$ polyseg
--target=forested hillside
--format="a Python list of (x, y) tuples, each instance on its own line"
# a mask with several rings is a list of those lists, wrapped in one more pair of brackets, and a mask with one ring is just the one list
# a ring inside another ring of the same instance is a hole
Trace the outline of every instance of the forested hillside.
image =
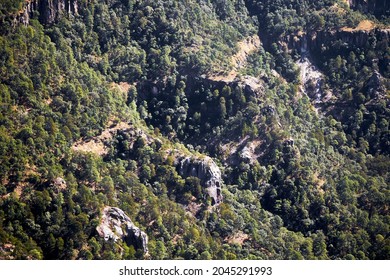
[(388, 1), (314, 0), (178, 0), (172, 1), (131, 0), (0, 0), (0, 259), (390, 259), (390, 207), (390, 135), (389, 131), (390, 109), (390, 6)]

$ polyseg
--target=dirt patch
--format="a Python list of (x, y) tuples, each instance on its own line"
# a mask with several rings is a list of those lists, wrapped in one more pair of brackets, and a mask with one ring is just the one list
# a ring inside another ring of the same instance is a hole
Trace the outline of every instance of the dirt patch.
[(74, 151), (87, 153), (91, 153), (99, 155), (104, 155), (108, 152), (104, 144), (97, 139), (88, 139), (90, 140), (76, 142), (76, 144), (72, 146), (72, 148)]
[(319, 176), (318, 172), (317, 172), (313, 174), (313, 180), (315, 183), (317, 187), (317, 191), (318, 189), (319, 193), (324, 194), (325, 192), (323, 188), (324, 184), (325, 186), (326, 180), (323, 178), (319, 177)]
[(131, 125), (125, 122), (120, 122), (116, 124), (113, 124), (112, 122), (110, 123), (109, 124), (109, 128), (103, 131), (99, 138), (103, 140), (111, 140), (113, 135), (119, 130), (123, 130), (130, 129), (131, 127)]
[(238, 69), (243, 68), (246, 64), (248, 55), (253, 52), (257, 50), (260, 46), (260, 39), (257, 35), (248, 38), (243, 41), (239, 42), (238, 45), (239, 50), (238, 53), (233, 56), (232, 59), (233, 66)]
[(375, 23), (372, 21), (368, 20), (364, 20), (359, 23), (359, 25), (354, 29), (357, 30), (371, 30), (375, 28)]
[(72, 145), (72, 150), (77, 152), (92, 153), (101, 156), (107, 155), (108, 151), (107, 146), (112, 139), (117, 133), (119, 131), (125, 131), (129, 133), (132, 137), (134, 141), (130, 143), (130, 149), (134, 142), (138, 137), (142, 137), (146, 142), (147, 144), (151, 144), (153, 142), (158, 141), (162, 143), (160, 139), (151, 136), (141, 129), (135, 129), (131, 123), (111, 121), (108, 124), (106, 129), (99, 135), (91, 138), (85, 139), (81, 139)]
[(129, 90), (133, 85), (126, 82), (120, 82), (119, 84), (117, 83), (111, 83), (112, 88), (117, 89), (121, 92), (127, 94)]
[(355, 28), (351, 28), (347, 27), (342, 28), (343, 31), (351, 32), (356, 31), (368, 31), (373, 30), (376, 26), (374, 22), (369, 20), (362, 20)]
[(92, 153), (97, 155), (102, 156), (108, 153), (105, 143), (111, 140), (113, 136), (117, 133), (118, 130), (125, 130), (131, 128), (130, 124), (124, 122), (120, 122), (116, 124), (112, 123), (108, 124), (109, 128), (105, 129), (100, 135), (89, 139), (83, 139), (78, 141), (72, 146), (72, 150), (77, 152)]
[(26, 185), (23, 185), (19, 184), (15, 189), (14, 191), (16, 195), (17, 198), (20, 198), (22, 194), (23, 190), (25, 186)]
[(194, 199), (197, 200), (193, 197), (194, 198), (193, 201), (189, 202), (188, 206), (187, 207), (187, 212), (191, 213), (192, 216), (196, 217), (199, 212), (202, 208), (203, 204), (199, 204), (194, 201)]
[(233, 235), (226, 238), (225, 241), (229, 244), (236, 244), (243, 245), (245, 241), (249, 240), (250, 239), (249, 235), (244, 233), (241, 230)]
[(182, 239), (183, 238), (179, 235), (178, 234), (174, 235), (174, 236), (171, 241), (174, 245), (178, 243), (178, 241)]

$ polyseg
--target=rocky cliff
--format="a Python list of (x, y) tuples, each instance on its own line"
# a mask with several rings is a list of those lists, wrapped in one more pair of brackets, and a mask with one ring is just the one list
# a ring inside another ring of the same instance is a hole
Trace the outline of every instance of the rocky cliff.
[(29, 24), (29, 19), (36, 15), (39, 15), (39, 19), (42, 23), (47, 24), (53, 23), (55, 21), (63, 14), (74, 15), (78, 15), (79, 4), (79, 0), (28, 0), (25, 4), (25, 8), (19, 17), (19, 21), (26, 25)]
[(371, 13), (377, 16), (384, 15), (390, 16), (390, 1), (386, 0), (348, 0), (349, 4), (352, 9), (356, 9), (361, 11), (364, 12)]
[(221, 203), (223, 198), (221, 191), (222, 183), (221, 172), (219, 168), (216, 164), (211, 158), (207, 157), (200, 159), (192, 157), (187, 157), (180, 160), (177, 168), (180, 175), (185, 178), (190, 177), (196, 177), (200, 179), (202, 185), (206, 188), (207, 192), (212, 199), (212, 203), (213, 205)]
[(100, 237), (104, 238), (105, 241), (113, 240), (115, 242), (119, 240), (123, 240), (126, 244), (134, 246), (135, 250), (140, 249), (146, 254), (148, 253), (148, 237), (145, 232), (141, 231), (138, 227), (136, 227), (129, 217), (119, 208), (106, 206), (103, 211), (102, 215), (101, 222), (96, 229)]
[(286, 42), (289, 48), (295, 50), (300, 53), (304, 50), (310, 51), (312, 53), (317, 53), (340, 47), (348, 49), (365, 48), (369, 47), (374, 41), (378, 42), (382, 41), (388, 44), (390, 37), (390, 29), (383, 29), (375, 28), (370, 30), (348, 29), (343, 29), (328, 31), (320, 31), (309, 34), (303, 34), (292, 36), (287, 36), (284, 41)]
[(371, 100), (382, 99), (386, 99), (386, 88), (385, 84), (384, 79), (378, 71), (374, 71), (372, 75), (369, 80), (365, 84), (363, 89), (364, 91)]
[(390, 37), (390, 29), (375, 29), (371, 30), (346, 30), (328, 31), (318, 32), (308, 37), (308, 47), (311, 51), (315, 51), (327, 45), (329, 49), (329, 47), (333, 47), (332, 45), (327, 43), (338, 41), (348, 48), (364, 48), (370, 45), (374, 39), (377, 41), (381, 41), (388, 42)]

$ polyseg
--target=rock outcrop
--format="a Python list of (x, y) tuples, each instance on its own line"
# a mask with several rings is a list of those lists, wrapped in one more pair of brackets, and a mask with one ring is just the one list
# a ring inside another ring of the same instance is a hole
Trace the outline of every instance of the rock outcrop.
[(324, 82), (323, 75), (316, 66), (313, 62), (309, 51), (307, 47), (307, 42), (305, 39), (300, 48), (301, 57), (296, 63), (300, 69), (301, 91), (308, 96), (317, 103), (320, 103), (323, 95), (322, 86)]
[(69, 15), (77, 15), (78, 13), (79, 5), (78, 0), (27, 0), (22, 14), (20, 15), (19, 20), (22, 24), (28, 25), (30, 20), (35, 14), (39, 14), (39, 19), (42, 23), (47, 24), (53, 23), (55, 21), (62, 15), (66, 14)]
[(120, 208), (106, 206), (103, 211), (100, 224), (96, 229), (100, 237), (104, 238), (105, 241), (113, 240), (115, 242), (119, 240), (123, 240), (126, 244), (134, 246), (135, 250), (140, 249), (146, 254), (148, 253), (148, 237), (145, 232), (141, 231), (138, 227), (136, 227), (129, 217)]
[(370, 99), (377, 99), (385, 96), (386, 92), (386, 86), (384, 85), (383, 78), (379, 72), (378, 71), (374, 71), (374, 72), (370, 78), (364, 86), (364, 93), (365, 91), (367, 96), (368, 95)]
[(190, 177), (195, 177), (199, 178), (201, 183), (206, 189), (208, 193), (212, 200), (212, 204), (215, 205), (221, 203), (223, 199), (221, 191), (222, 183), (221, 172), (219, 168), (216, 164), (211, 158), (207, 157), (200, 159), (192, 157), (187, 157), (180, 160), (177, 168), (180, 175), (185, 178)]
[(59, 193), (67, 189), (67, 182), (61, 177), (56, 177), (51, 183), (51, 185), (56, 193)]

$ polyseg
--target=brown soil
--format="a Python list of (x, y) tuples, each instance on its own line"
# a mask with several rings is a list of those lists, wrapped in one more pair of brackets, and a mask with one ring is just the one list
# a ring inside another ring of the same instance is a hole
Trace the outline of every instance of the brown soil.
[(120, 82), (119, 84), (117, 83), (111, 83), (112, 88), (116, 88), (120, 90), (123, 94), (124, 92), (126, 95), (129, 90), (133, 85), (130, 84), (126, 82)]
[(246, 234), (240, 231), (233, 235), (226, 238), (225, 241), (230, 244), (236, 244), (243, 245), (244, 242), (248, 240), (249, 240), (249, 235)]
[(89, 153), (93, 153), (100, 156), (107, 154), (107, 149), (104, 143), (112, 139), (113, 135), (119, 130), (123, 130), (131, 128), (129, 124), (124, 122), (120, 122), (112, 127), (109, 122), (109, 128), (103, 131), (100, 135), (87, 140), (80, 140), (75, 143), (72, 147), (73, 151)]
[(374, 22), (369, 20), (362, 20), (355, 28), (351, 28), (347, 27), (342, 28), (343, 31), (353, 32), (354, 31), (369, 31), (375, 28), (376, 26)]
[(317, 187), (317, 191), (318, 189), (319, 193), (324, 194), (325, 192), (323, 188), (324, 184), (325, 185), (326, 182), (327, 181), (322, 178), (320, 178), (318, 172), (316, 172), (313, 176), (313, 180), (315, 183)]

